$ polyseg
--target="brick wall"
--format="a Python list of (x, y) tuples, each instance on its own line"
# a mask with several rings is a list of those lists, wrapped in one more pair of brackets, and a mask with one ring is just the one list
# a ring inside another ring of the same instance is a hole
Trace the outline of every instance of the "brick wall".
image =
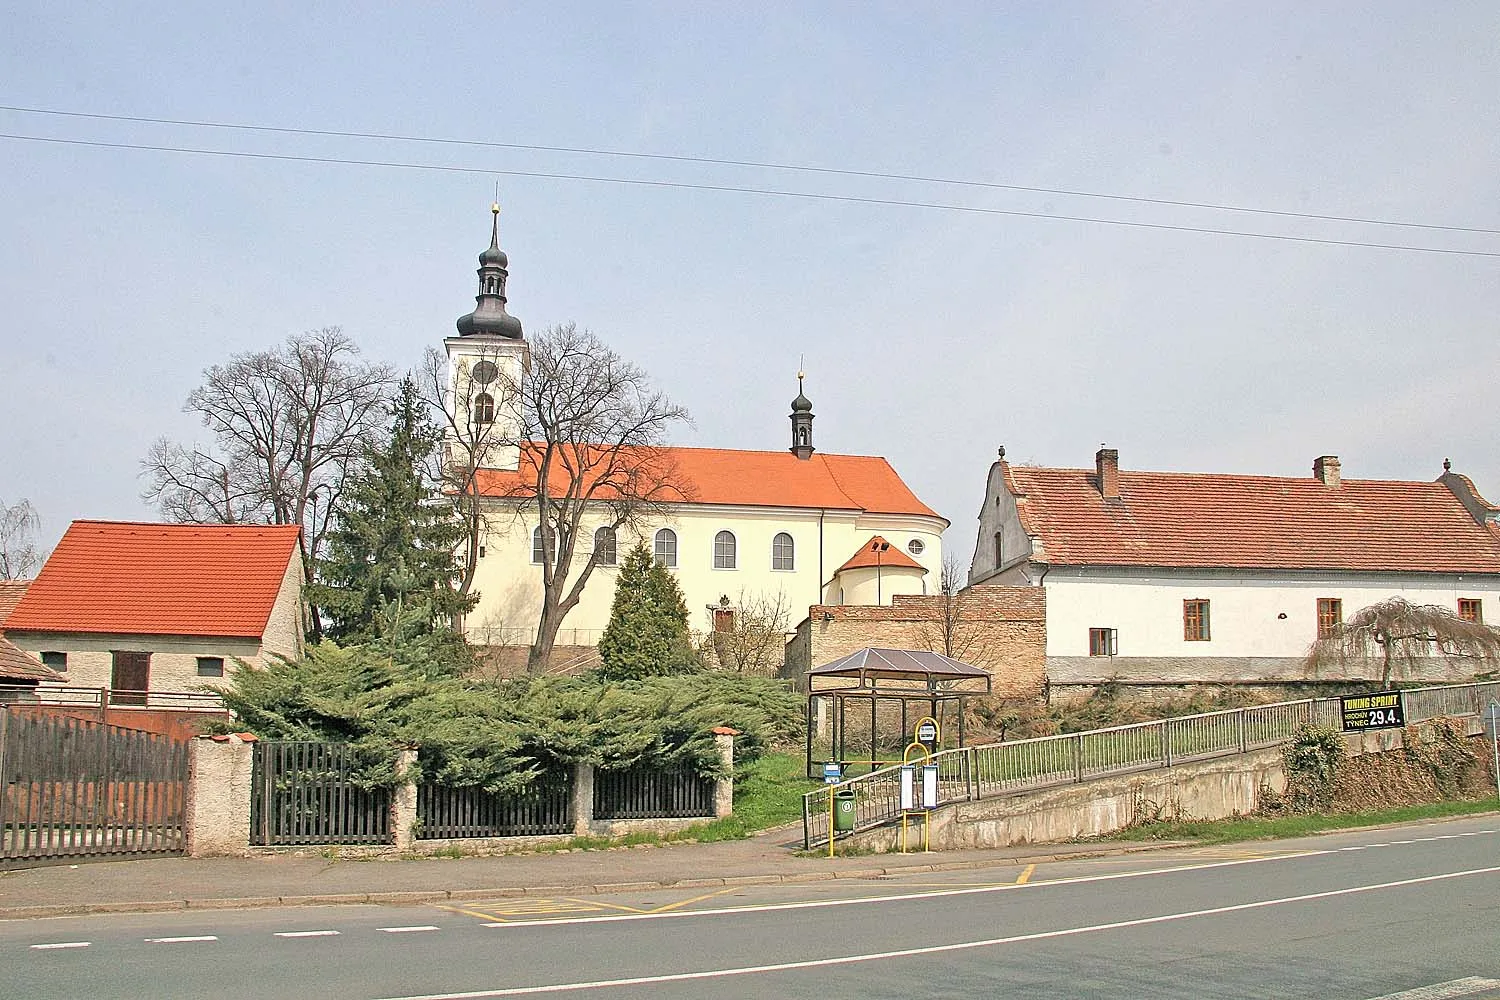
[(805, 684), (805, 671), (866, 647), (908, 648), (943, 652), (950, 635), (953, 657), (991, 671), (995, 695), (1014, 698), (1040, 697), (1045, 675), (1045, 593), (1042, 588), (975, 586), (949, 598), (941, 596), (897, 595), (890, 606), (813, 606), (786, 648), (786, 667), (782, 675)]

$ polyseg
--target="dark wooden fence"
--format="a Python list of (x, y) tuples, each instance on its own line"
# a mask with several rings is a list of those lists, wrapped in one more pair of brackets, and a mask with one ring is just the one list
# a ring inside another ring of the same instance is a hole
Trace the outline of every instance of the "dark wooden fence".
[(252, 752), (251, 843), (256, 846), (276, 846), (322, 844), (391, 844), (389, 789), (365, 789), (354, 783), (355, 761), (349, 746), (316, 742), (257, 742)]
[(714, 814), (715, 781), (685, 769), (666, 771), (649, 768), (632, 768), (621, 770), (599, 770), (595, 772), (593, 818), (599, 820), (706, 817)]
[(571, 805), (572, 779), (571, 770), (545, 776), (521, 793), (496, 793), (473, 787), (451, 787), (429, 783), (418, 785), (417, 807), (420, 839), (449, 839), (567, 834), (574, 830)]
[(183, 808), (188, 765), (187, 744), (157, 735), (67, 717), (32, 717), (0, 708), (0, 863), (6, 862), (182, 854), (184, 849)]

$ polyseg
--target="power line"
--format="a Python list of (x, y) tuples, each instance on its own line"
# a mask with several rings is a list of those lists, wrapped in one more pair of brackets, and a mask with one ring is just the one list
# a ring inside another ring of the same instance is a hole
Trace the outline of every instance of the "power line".
[(1500, 258), (1500, 252), (1494, 252), (1334, 239), (1054, 214), (898, 199), (807, 192), (768, 188), (626, 178), (554, 172), (456, 166), (369, 159), (280, 154), (136, 143), (121, 143), (0, 133), (0, 139), (107, 149), (122, 149), (291, 162), (369, 166), (425, 171), (577, 181), (667, 189), (746, 194), (828, 202), (935, 210), (961, 213), (1074, 222), (1130, 228), (1226, 236), (1266, 240), (1471, 257)]
[(1489, 235), (1500, 235), (1500, 230), (1315, 213), (1294, 212), (1215, 203), (1167, 199), (954, 178), (690, 155), (653, 153), (602, 148), (558, 146), (372, 132), (283, 127), (214, 121), (116, 115), (0, 105), (0, 110), (45, 116), (308, 136), (367, 139), (471, 147), (550, 152), (726, 166), (945, 185), (1095, 199), (1286, 218)]

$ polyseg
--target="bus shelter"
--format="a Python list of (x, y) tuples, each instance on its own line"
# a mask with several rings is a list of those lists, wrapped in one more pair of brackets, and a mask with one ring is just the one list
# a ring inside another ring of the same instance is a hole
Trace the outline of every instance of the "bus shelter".
[(943, 734), (955, 734), (956, 742), (944, 735), (946, 747), (965, 746), (965, 711), (968, 698), (990, 694), (992, 683), (990, 671), (931, 651), (869, 647), (809, 670), (806, 718), (806, 765), (808, 777), (820, 777), (824, 761), (836, 761), (845, 777), (900, 762), (915, 723), (926, 716), (936, 720)]

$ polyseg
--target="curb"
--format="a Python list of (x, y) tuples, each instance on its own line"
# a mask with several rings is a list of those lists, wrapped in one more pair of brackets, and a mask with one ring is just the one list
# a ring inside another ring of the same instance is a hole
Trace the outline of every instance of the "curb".
[(900, 865), (836, 871), (820, 870), (787, 874), (766, 874), (687, 878), (667, 880), (477, 889), (386, 891), (286, 896), (269, 896), (99, 903), (78, 903), (9, 907), (0, 907), (0, 920), (18, 920), (103, 914), (248, 909), (305, 906), (356, 905), (416, 905), (514, 897), (598, 895), (666, 889), (764, 885), (790, 885), (840, 880), (874, 879), (904, 873), (924, 873), (1049, 863), (1125, 855), (1188, 846), (1190, 842), (1168, 841), (1109, 849), (1092, 848), (1041, 855), (999, 857), (976, 860)]

